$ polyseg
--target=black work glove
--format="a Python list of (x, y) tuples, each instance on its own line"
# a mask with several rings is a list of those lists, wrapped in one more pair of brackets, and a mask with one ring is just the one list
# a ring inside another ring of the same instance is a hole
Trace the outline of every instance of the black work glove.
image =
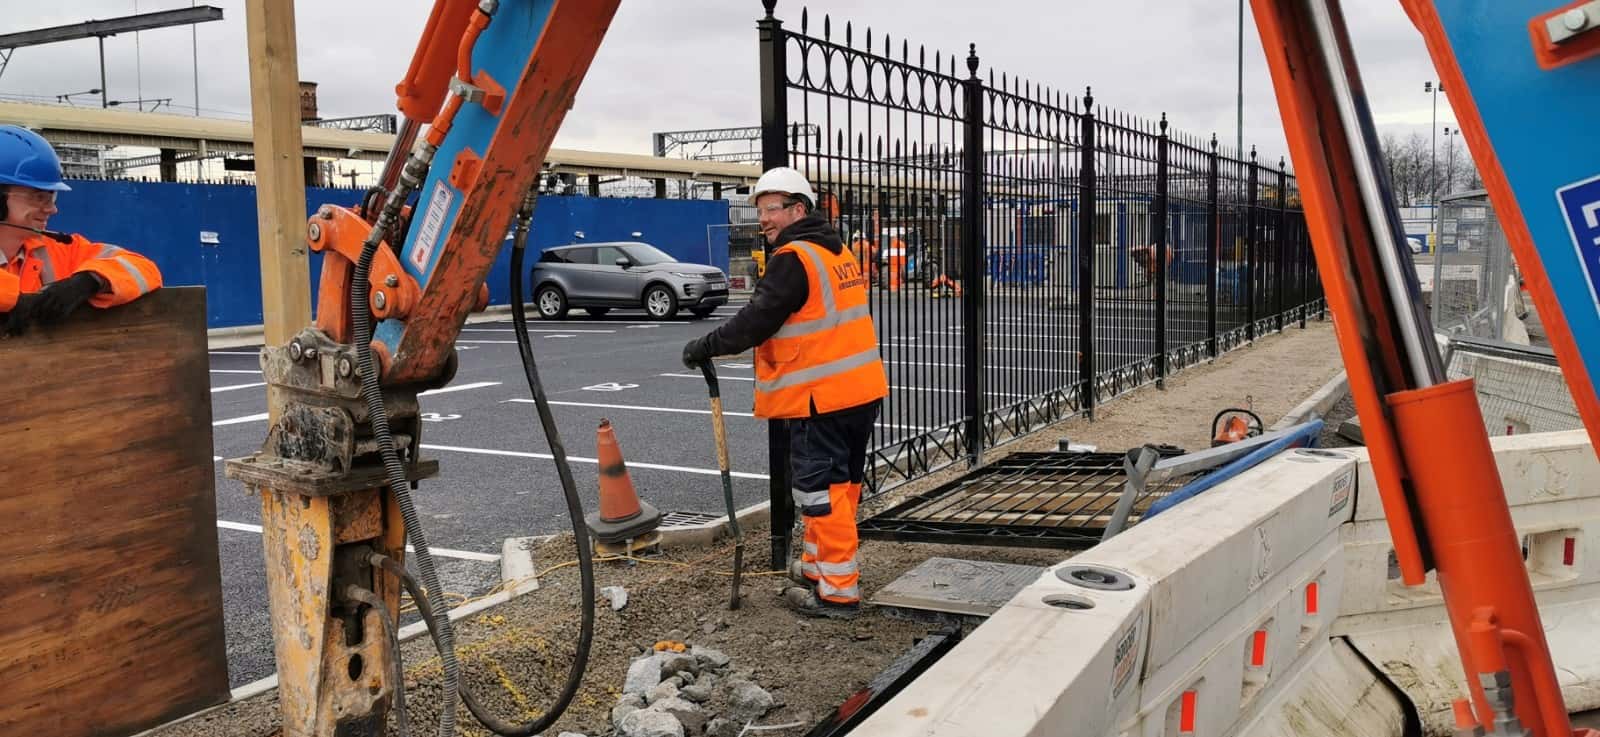
[(699, 338), (692, 339), (685, 344), (682, 354), (682, 362), (687, 368), (696, 369), (712, 358), (709, 336), (703, 336)]
[(15, 305), (7, 314), (4, 326), (4, 333), (9, 336), (19, 336), (24, 334), (30, 325), (35, 322), (39, 306), (42, 302), (42, 295), (35, 293), (21, 294)]
[(35, 318), (38, 323), (47, 325), (61, 321), (102, 290), (102, 282), (91, 272), (78, 272), (67, 278), (49, 285), (38, 294), (41, 298)]

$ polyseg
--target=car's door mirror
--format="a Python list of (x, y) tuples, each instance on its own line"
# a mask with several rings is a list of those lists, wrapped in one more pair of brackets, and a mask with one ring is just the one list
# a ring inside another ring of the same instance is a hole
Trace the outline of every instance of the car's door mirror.
[(620, 257), (620, 256), (615, 259), (615, 265), (622, 268), (626, 268), (631, 265), (631, 261), (626, 257)]

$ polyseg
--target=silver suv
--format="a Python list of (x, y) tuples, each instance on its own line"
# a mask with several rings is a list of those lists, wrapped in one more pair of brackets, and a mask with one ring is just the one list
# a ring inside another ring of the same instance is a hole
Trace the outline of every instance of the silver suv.
[(637, 242), (589, 243), (555, 247), (546, 250), (530, 272), (534, 303), (542, 319), (563, 319), (571, 307), (580, 307), (593, 316), (603, 316), (613, 308), (644, 308), (652, 319), (669, 319), (685, 308), (696, 318), (703, 318), (728, 301), (728, 281), (726, 275), (716, 267), (678, 262), (671, 256), (648, 244)]

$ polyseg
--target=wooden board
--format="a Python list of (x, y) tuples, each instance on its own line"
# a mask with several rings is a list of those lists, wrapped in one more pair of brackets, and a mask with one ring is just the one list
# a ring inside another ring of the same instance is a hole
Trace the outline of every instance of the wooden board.
[(0, 403), (0, 635), (0, 735), (125, 736), (229, 698), (216, 529), (204, 289), (168, 287), (120, 309), (81, 311), (67, 326), (0, 341), (0, 366), (4, 366), (5, 400)]

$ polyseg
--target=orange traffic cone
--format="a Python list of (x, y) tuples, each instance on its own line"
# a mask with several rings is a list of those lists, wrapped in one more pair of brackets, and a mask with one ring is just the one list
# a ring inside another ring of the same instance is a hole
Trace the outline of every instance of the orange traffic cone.
[(640, 539), (656, 529), (662, 516), (658, 510), (639, 499), (625, 464), (612, 426), (608, 419), (602, 419), (597, 430), (597, 456), (599, 467), (599, 511), (586, 516), (586, 523), (597, 540), (608, 544)]

